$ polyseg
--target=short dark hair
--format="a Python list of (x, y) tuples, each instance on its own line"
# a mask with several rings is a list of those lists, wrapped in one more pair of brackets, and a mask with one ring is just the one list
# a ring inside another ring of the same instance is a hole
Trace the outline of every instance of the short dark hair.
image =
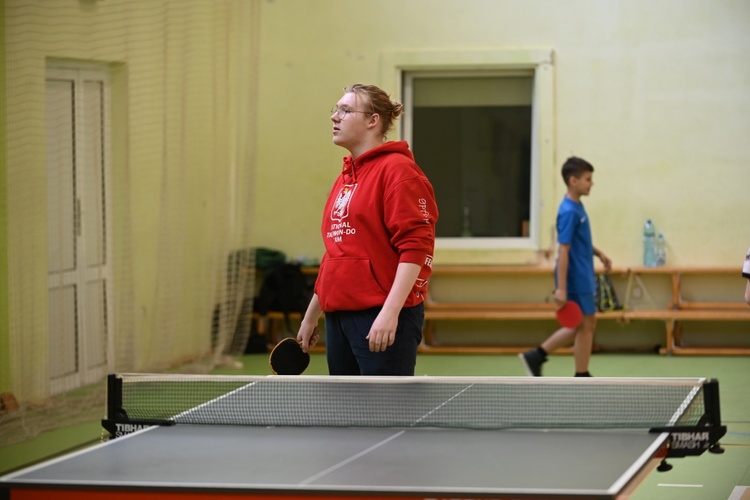
[(577, 178), (584, 174), (586, 172), (594, 172), (594, 167), (584, 159), (573, 156), (566, 160), (562, 167), (562, 176), (566, 185), (569, 185), (569, 179), (573, 176)]

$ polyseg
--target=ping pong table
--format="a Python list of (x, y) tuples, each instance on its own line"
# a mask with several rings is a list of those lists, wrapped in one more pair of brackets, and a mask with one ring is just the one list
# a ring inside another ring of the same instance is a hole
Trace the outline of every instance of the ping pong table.
[(0, 478), (0, 500), (31, 500), (52, 498), (64, 500), (113, 499), (165, 500), (335, 498), (403, 499), (474, 498), (513, 499), (626, 499), (654, 468), (668, 468), (665, 458), (702, 454), (706, 450), (720, 451), (718, 441), (727, 431), (720, 421), (717, 381), (702, 379), (593, 379), (506, 377), (353, 377), (282, 376), (262, 377), (121, 374), (109, 376), (107, 414), (102, 424), (109, 434), (109, 440), (75, 453), (35, 465)]

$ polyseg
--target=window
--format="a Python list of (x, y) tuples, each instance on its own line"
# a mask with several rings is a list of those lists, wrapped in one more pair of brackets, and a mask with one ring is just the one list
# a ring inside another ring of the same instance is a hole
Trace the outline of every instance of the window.
[(493, 75), (459, 76), (442, 74), (406, 73), (405, 80), (412, 118), (410, 144), (421, 166), (432, 183), (440, 203), (440, 218), (437, 225), (437, 237), (527, 238), (530, 213), (531, 171), (531, 149), (533, 72), (528, 71)]
[[(440, 213), (437, 228), (436, 252), (442, 252), (443, 262), (451, 261), (445, 250), (487, 250), (484, 260), (495, 263), (504, 261), (496, 251), (511, 250), (515, 256), (508, 261), (526, 261), (537, 251), (548, 248), (553, 244), (556, 205), (542, 201), (556, 199), (555, 187), (558, 170), (554, 165), (552, 51), (543, 49), (499, 49), (493, 50), (392, 52), (383, 55), (382, 67), (384, 83), (398, 89), (396, 95), (406, 106), (400, 125), (401, 137), (410, 143), (418, 163), (430, 179), (435, 189)], [(481, 254), (472, 253), (473, 262), (482, 261)], [(468, 254), (458, 252), (457, 263)]]

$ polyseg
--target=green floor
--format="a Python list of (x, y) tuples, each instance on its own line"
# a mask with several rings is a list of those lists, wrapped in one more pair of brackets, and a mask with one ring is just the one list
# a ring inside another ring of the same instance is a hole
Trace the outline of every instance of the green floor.
[[(750, 357), (690, 357), (625, 354), (597, 354), (592, 358), (591, 371), (595, 376), (628, 377), (708, 377), (719, 379), (722, 405), (722, 420), (728, 427), (728, 434), (722, 441), (726, 453), (720, 455), (708, 454), (698, 457), (672, 460), (673, 470), (666, 473), (653, 472), (631, 498), (637, 500), (727, 500), (737, 486), (750, 486)], [(0, 474), (76, 448), (98, 442), (101, 435), (101, 429), (98, 421), (45, 433), (34, 440), (0, 448)], [(516, 356), (484, 355), (430, 355), (419, 356), (416, 375), (481, 376), (523, 376), (523, 371)], [(250, 355), (240, 359), (243, 368), (223, 368), (212, 372), (218, 374), (269, 374), (267, 355)], [(572, 369), (572, 356), (552, 356), (544, 368), (544, 374), (551, 376), (570, 376)], [(327, 374), (324, 355), (314, 355), (306, 374)]]

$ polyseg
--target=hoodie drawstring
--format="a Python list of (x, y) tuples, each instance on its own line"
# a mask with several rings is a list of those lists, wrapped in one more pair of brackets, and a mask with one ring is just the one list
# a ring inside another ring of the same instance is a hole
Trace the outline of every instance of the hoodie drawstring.
[(345, 185), (347, 184), (345, 175), (348, 173), (352, 180), (350, 184), (357, 184), (357, 178), (356, 174), (355, 161), (350, 157), (352, 156), (348, 156), (344, 158), (344, 166), (342, 170), (342, 179)]

